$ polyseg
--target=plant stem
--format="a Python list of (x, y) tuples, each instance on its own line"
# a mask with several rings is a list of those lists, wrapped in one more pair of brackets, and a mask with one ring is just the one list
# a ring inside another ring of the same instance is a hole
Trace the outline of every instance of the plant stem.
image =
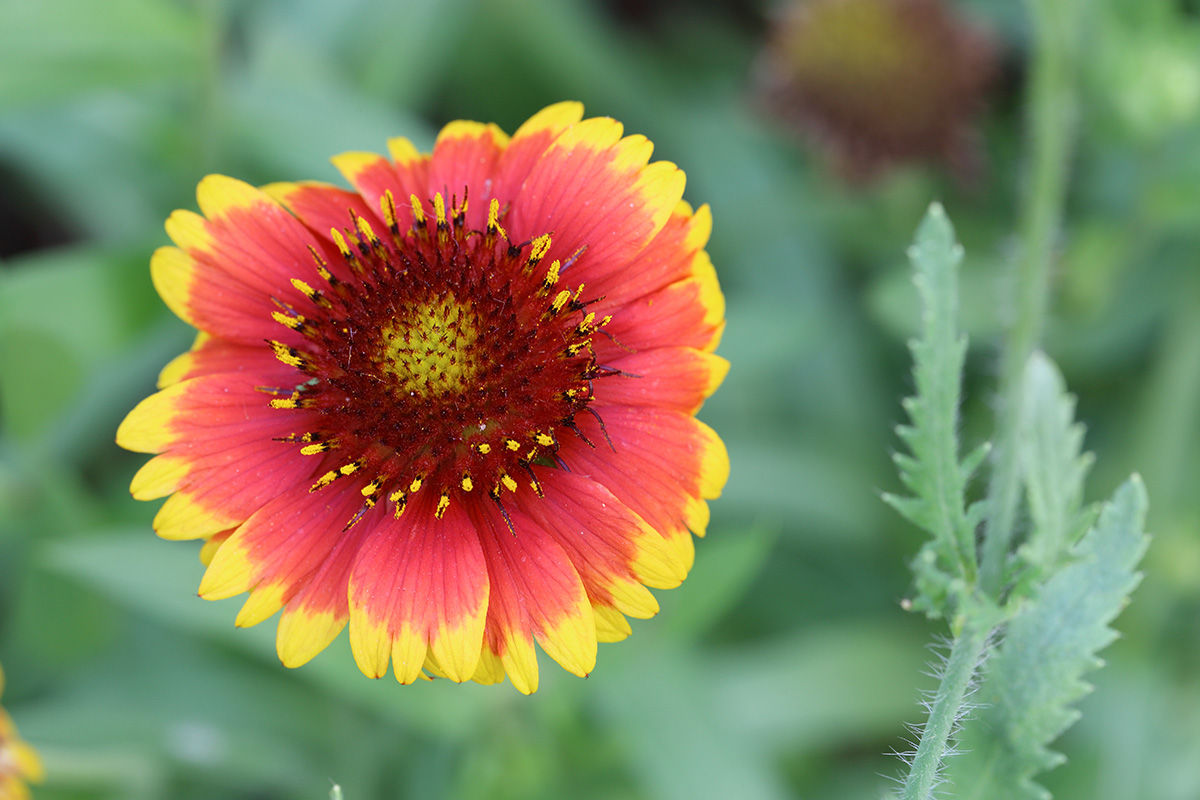
[(985, 614), (987, 621), (979, 616), (969, 617), (954, 642), (925, 726), (901, 794), (902, 800), (928, 800), (939, 781), (941, 764), (945, 756), (950, 736), (959, 717), (964, 699), (976, 669), (982, 658), (991, 631), (990, 616)]
[(1004, 568), (1011, 547), (1020, 489), (1020, 478), (1015, 443), (1019, 414), (1021, 379), (1025, 364), (1041, 337), (1048, 305), (1050, 274), (1068, 180), (1071, 143), (1076, 114), (1074, 79), (1079, 25), (1078, 0), (1028, 0), (1033, 30), (1033, 52), (1031, 56), (1028, 129), (1031, 148), (1029, 175), (1021, 213), (1015, 293), (1015, 314), (1007, 336), (1001, 365), (993, 471), (988, 496), (989, 506), (981, 556), (980, 585), (985, 595), (996, 598), (1003, 588)]

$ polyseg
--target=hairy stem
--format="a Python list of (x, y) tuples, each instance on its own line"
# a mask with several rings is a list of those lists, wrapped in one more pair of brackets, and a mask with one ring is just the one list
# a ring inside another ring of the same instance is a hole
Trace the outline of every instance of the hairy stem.
[(1049, 283), (1055, 240), (1060, 225), (1068, 179), (1070, 150), (1076, 114), (1074, 74), (1078, 27), (1077, 0), (1028, 0), (1034, 35), (1030, 71), (1028, 131), (1032, 149), (1020, 223), (1015, 292), (1015, 314), (1007, 335), (1001, 365), (993, 471), (988, 494), (989, 508), (981, 556), (980, 585), (985, 594), (995, 599), (1003, 588), (1004, 567), (1011, 546), (1019, 497), (1020, 477), (1015, 444), (1023, 369), (1042, 335), (1048, 305)]
[(904, 800), (927, 800), (933, 796), (952, 732), (961, 714), (961, 709), (973, 676), (981, 660), (989, 639), (991, 625), (977, 617), (967, 619), (963, 628), (954, 642), (944, 670), (905, 783), (900, 797)]

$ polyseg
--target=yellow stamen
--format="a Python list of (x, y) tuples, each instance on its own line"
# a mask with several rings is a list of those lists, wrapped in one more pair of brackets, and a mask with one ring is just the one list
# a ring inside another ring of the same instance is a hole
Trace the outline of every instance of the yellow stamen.
[(426, 219), (421, 201), (415, 194), (410, 194), (409, 198), (414, 219), (414, 228), (424, 228)]
[(433, 201), (437, 228), (444, 231), (448, 226), (446, 215), (444, 198), (440, 192), (435, 194)]
[(503, 227), (499, 224), (499, 212), (500, 208), (498, 199), (492, 198), (489, 205), (489, 210), (486, 230), (488, 234), (493, 236), (499, 234), (502, 238), (507, 239), (507, 234)]
[(440, 496), (435, 512), (435, 517), (440, 520), (444, 515), (449, 506), (450, 502), (449, 496), (444, 493)]
[(381, 199), (381, 210), (383, 214), (385, 222), (393, 235), (398, 234), (398, 225), (394, 197), (390, 189), (386, 191)]
[(554, 316), (561, 312), (571, 298), (571, 292), (567, 290), (561, 290), (552, 302), (548, 311), (548, 316)]
[(373, 246), (377, 246), (381, 243), (367, 220), (362, 217), (356, 217), (357, 228), (365, 239)]
[(299, 331), (304, 328), (305, 318), (303, 315), (290, 316), (282, 312), (274, 311), (271, 316), (275, 321), (288, 328), (294, 330)]
[(532, 241), (529, 255), (526, 262), (526, 271), (532, 270), (540, 261), (544, 257), (551, 245), (551, 236), (548, 234), (543, 234)]
[(542, 294), (546, 293), (558, 282), (561, 265), (559, 260), (555, 259), (551, 264), (542, 282)]

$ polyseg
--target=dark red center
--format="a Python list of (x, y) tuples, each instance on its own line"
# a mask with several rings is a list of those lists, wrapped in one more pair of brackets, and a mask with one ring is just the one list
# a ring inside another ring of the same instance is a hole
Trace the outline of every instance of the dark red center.
[(499, 500), (504, 491), (517, 491), (521, 483), (541, 494), (530, 464), (555, 464), (561, 429), (576, 430), (574, 419), (591, 401), (593, 379), (612, 372), (597, 366), (591, 338), (608, 320), (597, 321), (580, 298), (584, 287), (561, 287), (559, 276), (571, 263), (542, 264), (551, 241), (548, 234), (524, 243), (510, 242), (501, 225), (498, 204), (493, 200), (485, 231), (465, 227), (466, 201), (446, 212), (442, 196), (433, 197), (431, 217), (416, 197), (412, 198), (415, 220), (410, 230), (401, 232), (395, 223), (394, 202), (389, 193), (382, 202), (390, 234), (380, 237), (363, 218), (352, 215), (353, 228), (333, 232), (343, 263), (335, 271), (314, 251), (325, 286), (292, 281), (311, 303), (303, 312), (289, 307), (274, 315), (277, 322), (304, 335), (303, 346), (271, 342), (278, 358), (301, 372), (291, 393), (270, 401), (275, 408), (311, 408), (320, 412), (321, 426), (292, 435), (304, 454), (324, 458), (314, 492), (345, 476), (360, 474), (371, 477), (362, 490), (364, 512), (384, 500), (399, 516), (413, 491), (438, 491), (438, 518), (455, 497), (483, 492)]

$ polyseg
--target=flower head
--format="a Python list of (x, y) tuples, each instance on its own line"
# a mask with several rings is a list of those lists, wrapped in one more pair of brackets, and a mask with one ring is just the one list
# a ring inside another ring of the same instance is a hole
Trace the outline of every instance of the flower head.
[[(14, 724), (5, 710), (0, 706), (0, 800), (28, 800), (30, 794), (27, 783), (40, 782), (43, 777), (43, 768), (37, 753), (26, 743), (20, 739)], [(4, 672), (0, 667), (0, 696), (4, 688)]]
[(888, 165), (906, 161), (942, 159), (961, 174), (969, 171), (975, 158), (971, 124), (994, 70), (995, 50), (990, 38), (957, 17), (943, 0), (793, 0), (774, 28), (760, 63), (759, 89), (769, 109), (827, 147), (843, 173), (854, 179), (868, 178)]
[(631, 632), (626, 617), (651, 617), (658, 605), (646, 587), (669, 588), (683, 580), (693, 559), (692, 531), (700, 536), (729, 471), (723, 443), (694, 413), (726, 374), (727, 362), (712, 354), (724, 325), (723, 299), (705, 249), (711, 222), (707, 206), (694, 210), (681, 200), (685, 176), (671, 163), (649, 161), (652, 145), (609, 118), (584, 119), (578, 103), (560, 103), (533, 116), (510, 138), (494, 125), (455, 121), (441, 131), (431, 154), (421, 154), (404, 138), (389, 141), (390, 157), (354, 152), (333, 159), (355, 191), (317, 183), (272, 184), (258, 189), (224, 176), (208, 176), (197, 187), (201, 214), (177, 210), (165, 225), (176, 246), (159, 249), (150, 263), (155, 286), (172, 311), (201, 331), (193, 348), (163, 369), (159, 391), (138, 405), (120, 426), (116, 441), (128, 449), (158, 454), (135, 475), (130, 490), (140, 500), (170, 495), (154, 521), (160, 537), (206, 540), (201, 595), (212, 600), (249, 592), (236, 623), (250, 626), (281, 610), (276, 642), (282, 663), (298, 667), (326, 647), (348, 622), (351, 649), (363, 673), (376, 678), (391, 669), (403, 684), (428, 675), (492, 683), (508, 676), (523, 693), (537, 689), (535, 643), (568, 670), (584, 676), (594, 668), (597, 641), (617, 641)]

